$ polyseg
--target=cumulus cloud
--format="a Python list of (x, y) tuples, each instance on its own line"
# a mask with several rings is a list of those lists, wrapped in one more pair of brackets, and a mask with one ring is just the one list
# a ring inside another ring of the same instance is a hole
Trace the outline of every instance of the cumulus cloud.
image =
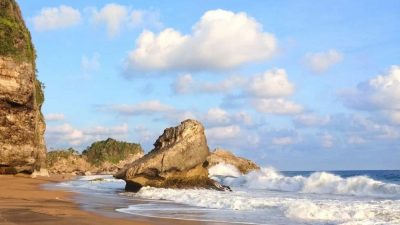
[(138, 27), (142, 28), (149, 27), (160, 29), (163, 25), (160, 20), (160, 16), (158, 12), (157, 11), (147, 10), (132, 10), (129, 16), (129, 21), (128, 25), (132, 27)]
[(276, 51), (277, 46), (275, 37), (271, 34), (264, 32), (261, 25), (253, 18), (244, 13), (235, 13), (230, 11), (220, 10), (212, 10), (206, 12), (201, 18), (193, 27), (191, 34), (184, 34), (174, 29), (168, 28), (157, 34), (147, 30), (143, 31), (136, 41), (136, 48), (132, 50), (126, 60), (126, 70), (133, 70), (162, 71), (169, 70), (219, 70), (230, 69), (241, 65), (245, 63), (267, 59), (273, 56)]
[(300, 126), (311, 127), (315, 127), (327, 125), (331, 120), (330, 116), (329, 115), (325, 116), (320, 116), (313, 114), (301, 114), (303, 115), (298, 115), (294, 117), (293, 122), (294, 120), (295, 125)]
[(252, 117), (246, 112), (239, 112), (229, 113), (225, 110), (221, 108), (215, 107), (216, 108), (211, 108), (205, 113), (198, 116), (208, 127), (212, 127), (231, 124), (249, 125), (253, 123)]
[(369, 80), (361, 83), (355, 88), (339, 92), (339, 98), (343, 101), (344, 105), (350, 108), (360, 110), (369, 111), (371, 112), (376, 111), (394, 123), (400, 124), (400, 66), (393, 66), (383, 74)]
[(231, 125), (227, 126), (223, 126), (206, 129), (206, 132), (207, 138), (214, 140), (220, 140), (233, 139), (238, 137), (240, 133), (240, 127), (236, 125)]
[(359, 136), (355, 135), (351, 135), (350, 138), (349, 136), (347, 142), (350, 144), (363, 144), (367, 142), (365, 139)]
[(182, 74), (184, 75), (180, 75), (174, 82), (173, 81), (172, 88), (176, 94), (186, 94), (193, 91), (193, 85), (194, 87), (193, 79), (191, 74)]
[(51, 145), (55, 145), (66, 144), (72, 146), (76, 146), (80, 144), (85, 140), (84, 136), (83, 131), (80, 130), (73, 127), (69, 124), (63, 124), (61, 125), (55, 126), (51, 126), (47, 127), (46, 132), (46, 139), (50, 146)]
[(150, 100), (148, 101), (141, 102), (134, 104), (125, 104), (107, 105), (101, 106), (98, 108), (102, 111), (108, 111), (115, 112), (119, 114), (127, 116), (138, 115), (146, 115), (150, 114), (159, 113), (171, 112), (175, 110), (172, 106), (162, 103), (158, 100)]
[(45, 120), (48, 121), (61, 121), (65, 120), (65, 115), (61, 113), (50, 113), (45, 115)]
[(99, 11), (95, 10), (92, 18), (94, 22), (98, 24), (103, 23), (106, 25), (108, 34), (111, 38), (115, 36), (119, 33), (121, 28), (123, 24), (126, 20), (128, 16), (128, 8), (125, 6), (113, 3), (111, 3), (106, 5), (101, 9)]
[[(293, 94), (295, 90), (295, 86), (288, 78), (286, 71), (283, 69), (273, 69), (260, 74), (255, 75), (248, 78), (240, 76), (231, 76), (218, 82), (212, 83), (206, 81), (196, 80), (189, 74), (180, 75), (171, 85), (174, 92), (178, 94), (209, 93), (219, 93), (226, 94), (223, 105), (228, 106), (238, 105), (234, 102), (240, 100), (240, 104), (251, 104), (258, 112), (276, 114), (297, 114), (303, 112), (303, 106), (286, 99)], [(228, 95), (232, 92), (237, 90), (242, 93), (238, 95)]]
[(327, 133), (320, 135), (320, 139), (322, 147), (326, 148), (329, 149), (327, 148), (332, 148), (334, 145), (334, 136), (330, 135), (332, 134)]
[(156, 12), (145, 10), (133, 10), (131, 6), (122, 5), (114, 3), (109, 3), (99, 10), (95, 9), (93, 10), (92, 19), (95, 24), (105, 24), (107, 31), (109, 37), (115, 37), (120, 33), (122, 28), (131, 27), (161, 27), (162, 25), (159, 19), (159, 14)]
[(256, 98), (252, 100), (252, 104), (255, 109), (259, 112), (263, 113), (282, 114), (297, 114), (302, 112), (303, 110), (303, 106), (282, 98)]
[(248, 83), (247, 88), (249, 93), (254, 96), (267, 98), (280, 97), (285, 97), (293, 94), (294, 90), (294, 85), (288, 80), (286, 72), (284, 69), (274, 69), (266, 72), (260, 75), (253, 76)]
[(57, 7), (47, 8), (43, 8), (38, 15), (37, 15), (32, 19), (35, 30), (42, 31), (52, 30), (64, 28), (71, 27), (78, 24), (81, 20), (81, 15), (80, 11), (69, 6), (63, 5)]
[(319, 73), (318, 74), (326, 72), (326, 71), (343, 60), (343, 54), (334, 49), (332, 49), (325, 52), (310, 53), (306, 54), (305, 59), (304, 57), (305, 64), (309, 69), (315, 73)]
[(287, 137), (278, 137), (272, 138), (272, 144), (277, 145), (291, 145), (296, 143), (297, 142), (297, 138), (296, 140), (295, 138), (290, 136), (285, 136)]
[(98, 70), (99, 70), (100, 66), (100, 60), (99, 62), (100, 54), (98, 53), (96, 53), (91, 56), (91, 57), (84, 55), (81, 59), (81, 68), (84, 74), (86, 75)]
[(172, 88), (175, 94), (184, 94), (207, 93), (225, 93), (241, 87), (246, 83), (246, 78), (239, 76), (231, 76), (218, 82), (213, 83), (206, 81), (194, 80), (191, 74), (183, 74), (176, 79), (172, 84)]
[(124, 139), (129, 132), (129, 128), (127, 124), (123, 124), (109, 127), (99, 126), (84, 129), (74, 128), (71, 124), (65, 123), (60, 125), (54, 126), (49, 126), (46, 130), (46, 140), (49, 146), (62, 147), (84, 147), (84, 145), (87, 145), (94, 141), (105, 139), (109, 137), (120, 139)]

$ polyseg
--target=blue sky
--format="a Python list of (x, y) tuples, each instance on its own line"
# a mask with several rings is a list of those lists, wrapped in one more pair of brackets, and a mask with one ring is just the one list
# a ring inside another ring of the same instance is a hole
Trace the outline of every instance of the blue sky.
[(205, 126), (210, 149), (221, 147), (265, 165), (284, 170), (379, 169), (400, 169), (400, 1), (250, 1), (138, 1), (19, 1), (20, 5), (27, 24), (31, 31), (38, 57), (37, 62), (39, 79), (46, 84), (46, 100), (43, 111), (47, 120), (46, 140), (49, 149), (72, 147), (82, 150), (92, 142), (109, 137), (139, 143), (147, 150), (166, 127), (174, 126), (186, 118), (198, 118)]

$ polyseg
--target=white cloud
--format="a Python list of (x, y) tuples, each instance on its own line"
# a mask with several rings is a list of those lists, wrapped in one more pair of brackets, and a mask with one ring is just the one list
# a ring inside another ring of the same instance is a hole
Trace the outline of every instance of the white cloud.
[(45, 115), (45, 120), (48, 121), (61, 121), (65, 120), (65, 115), (61, 113), (50, 113)]
[(297, 143), (297, 139), (294, 139), (296, 138), (289, 136), (285, 136), (287, 137), (278, 137), (272, 138), (272, 144), (277, 145), (291, 145)]
[(132, 10), (129, 16), (129, 20), (128, 25), (132, 27), (141, 27), (141, 28), (145, 27), (149, 27), (160, 28), (164, 25), (160, 22), (160, 17), (159, 13), (155, 11), (143, 10)]
[(174, 29), (168, 28), (157, 34), (147, 30), (143, 31), (136, 41), (136, 48), (130, 52), (126, 62), (126, 69), (131, 70), (212, 70), (230, 69), (246, 63), (270, 58), (277, 50), (275, 37), (271, 34), (263, 32), (262, 27), (255, 19), (250, 17), (244, 13), (234, 13), (230, 11), (220, 10), (212, 10), (205, 13), (200, 20), (193, 27), (192, 33), (185, 35)]
[(94, 9), (92, 15), (92, 21), (96, 24), (105, 24), (107, 31), (109, 37), (115, 37), (120, 33), (123, 28), (145, 28), (149, 27), (153, 28), (161, 28), (162, 24), (159, 20), (159, 13), (154, 11), (133, 9), (131, 6), (117, 4), (115, 3), (109, 3), (99, 10)]
[(334, 144), (334, 140), (335, 140), (333, 136), (327, 133), (323, 134), (320, 138), (322, 147), (327, 148), (332, 148)]
[(49, 146), (54, 147), (60, 147), (58, 146), (67, 147), (84, 147), (84, 145), (88, 145), (92, 142), (99, 140), (105, 139), (110, 137), (120, 139), (125, 139), (129, 131), (129, 128), (127, 124), (118, 125), (109, 127), (99, 126), (84, 129), (74, 128), (71, 124), (65, 123), (65, 124), (54, 126), (49, 126), (46, 130), (46, 140)]
[(87, 135), (98, 136), (105, 136), (114, 135), (125, 134), (128, 132), (129, 128), (127, 124), (125, 123), (123, 124), (112, 127), (96, 126), (87, 130), (86, 130), (83, 132)]
[(323, 73), (330, 69), (330, 68), (336, 64), (337, 64), (343, 60), (343, 54), (334, 49), (332, 49), (325, 52), (310, 53), (306, 54), (305, 59), (305, 63), (308, 68), (312, 71), (316, 73)]
[(283, 97), (291, 95), (294, 91), (294, 85), (288, 80), (286, 72), (284, 69), (277, 69), (268, 71), (260, 75), (257, 75), (251, 78), (248, 84), (248, 92), (253, 96), (270, 98), (273, 97)]
[(71, 27), (78, 24), (81, 20), (81, 16), (80, 11), (69, 6), (62, 5), (58, 7), (48, 8), (43, 8), (37, 16), (33, 17), (33, 24), (35, 29), (39, 31), (53, 30), (63, 28)]
[(93, 17), (92, 18), (94, 22), (98, 24), (101, 23), (105, 23), (107, 30), (108, 34), (110, 37), (114, 37), (119, 33), (121, 28), (123, 24), (127, 22), (128, 14), (128, 7), (126, 6), (121, 5), (113, 3), (111, 3), (106, 5), (99, 11), (95, 10), (93, 13)]
[(209, 109), (205, 116), (205, 121), (212, 124), (221, 124), (228, 123), (231, 121), (228, 113), (224, 110), (220, 108), (212, 108), (210, 109)]
[(223, 140), (237, 138), (240, 133), (240, 127), (236, 125), (232, 125), (228, 126), (215, 127), (207, 129), (206, 130), (206, 134), (208, 139), (215, 140)]
[(377, 111), (384, 117), (393, 123), (400, 124), (400, 66), (393, 66), (384, 74), (376, 77), (365, 82), (360, 83), (356, 88), (344, 91), (339, 94), (342, 100), (347, 107), (360, 110), (370, 111), (372, 112)]
[(205, 81), (198, 80), (194, 80), (191, 74), (183, 74), (176, 79), (172, 84), (172, 88), (175, 94), (185, 94), (208, 93), (225, 93), (233, 90), (233, 89), (242, 87), (246, 82), (246, 78), (239, 76), (231, 76), (218, 82), (213, 83)]
[(297, 114), (302, 112), (304, 108), (300, 105), (285, 99), (281, 98), (257, 98), (252, 100), (252, 104), (255, 109), (259, 112), (263, 113), (282, 114)]
[(176, 110), (172, 106), (162, 103), (158, 100), (149, 100), (151, 101), (138, 102), (140, 103), (132, 104), (123, 104), (113, 105), (103, 106), (99, 108), (102, 110), (111, 111), (116, 112), (123, 115), (143, 115), (155, 113), (161, 113), (170, 112)]
[(172, 87), (175, 93), (178, 94), (186, 94), (193, 91), (193, 79), (191, 75), (192, 74), (185, 74), (181, 75), (176, 79), (172, 85)]
[(366, 143), (366, 140), (363, 138), (359, 136), (355, 135), (351, 135), (350, 138), (349, 136), (347, 142), (350, 144), (362, 144)]
[(87, 55), (82, 56), (81, 61), (81, 69), (83, 70), (84, 74), (89, 74), (92, 72), (99, 70), (100, 66), (99, 57), (100, 59), (100, 54), (96, 53), (91, 56), (92, 57), (86, 56)]
[(389, 121), (390, 121), (395, 124), (400, 124), (400, 110), (387, 110), (389, 111), (384, 111), (381, 113), (389, 119)]
[(312, 127), (321, 126), (327, 125), (330, 121), (331, 120), (330, 116), (320, 116), (313, 114), (303, 114), (301, 115), (295, 116), (294, 121), (294, 122), (296, 125)]
[(46, 138), (49, 145), (68, 144), (66, 145), (75, 146), (80, 145), (84, 140), (85, 142), (85, 137), (82, 131), (73, 127), (69, 124), (61, 124), (63, 125), (53, 126), (49, 126), (46, 130)]

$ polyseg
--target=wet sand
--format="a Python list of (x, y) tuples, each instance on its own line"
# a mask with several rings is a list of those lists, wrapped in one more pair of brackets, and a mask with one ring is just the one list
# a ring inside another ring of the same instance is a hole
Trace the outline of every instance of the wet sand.
[(73, 199), (75, 194), (70, 192), (58, 190), (44, 190), (41, 185), (52, 182), (59, 182), (69, 178), (61, 176), (42, 177), (33, 179), (29, 177), (21, 175), (17, 176), (7, 175), (0, 175), (0, 225), (7, 225), (25, 224), (36, 225), (71, 225), (86, 225), (109, 224), (121, 225), (156, 224), (199, 224), (201, 223), (187, 221), (144, 218), (139, 217), (129, 218), (125, 216), (121, 216), (121, 218), (113, 218), (82, 210)]

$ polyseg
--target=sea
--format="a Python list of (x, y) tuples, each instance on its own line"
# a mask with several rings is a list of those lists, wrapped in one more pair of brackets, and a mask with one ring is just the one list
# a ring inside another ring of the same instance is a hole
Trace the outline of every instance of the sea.
[(78, 193), (77, 202), (86, 210), (116, 216), (120, 215), (126, 217), (133, 216), (163, 218), (178, 220), (186, 220), (201, 221), (205, 224), (257, 224), (282, 225), (400, 225), (400, 170), (364, 170), (342, 171), (278, 171), (271, 167), (266, 167), (243, 176), (234, 166), (227, 164), (219, 164), (209, 169), (210, 177), (232, 188), (232, 192), (200, 189), (187, 189), (183, 190), (143, 187), (138, 193), (124, 192), (125, 182), (108, 175), (84, 176), (65, 182), (54, 184), (47, 184), (46, 188), (60, 188)]

